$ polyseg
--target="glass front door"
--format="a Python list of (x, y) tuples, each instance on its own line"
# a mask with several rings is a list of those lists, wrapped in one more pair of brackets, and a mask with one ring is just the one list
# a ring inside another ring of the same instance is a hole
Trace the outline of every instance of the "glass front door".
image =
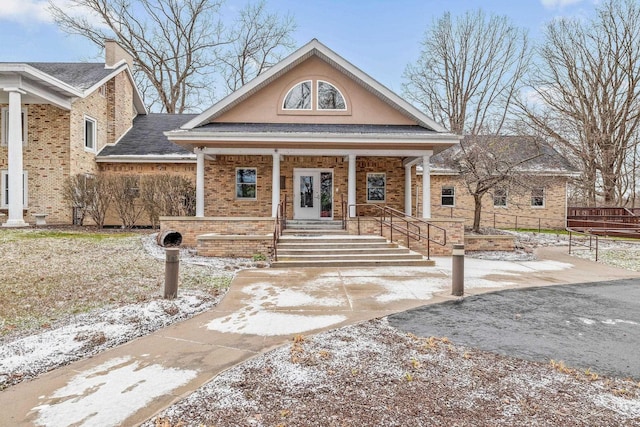
[(295, 169), (294, 174), (294, 219), (332, 219), (333, 215), (333, 172), (314, 169)]

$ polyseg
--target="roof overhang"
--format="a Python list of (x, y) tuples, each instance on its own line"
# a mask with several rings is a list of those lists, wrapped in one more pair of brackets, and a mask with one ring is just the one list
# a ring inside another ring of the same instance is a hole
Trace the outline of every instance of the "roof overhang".
[(124, 155), (102, 156), (96, 156), (96, 162), (101, 163), (196, 163), (196, 155), (194, 154), (185, 155), (181, 154), (176, 154), (174, 155)]
[[(49, 103), (65, 110), (70, 110), (73, 98), (83, 97), (83, 92), (27, 64), (0, 64), (0, 89), (11, 88), (18, 89), (26, 93), (23, 97), (23, 103)], [(5, 102), (1, 98), (0, 102)]]
[(179, 130), (164, 133), (170, 141), (191, 150), (198, 148), (205, 148), (213, 150), (230, 149), (236, 150), (241, 148), (254, 149), (283, 150), (309, 149), (321, 150), (325, 149), (342, 150), (340, 154), (345, 154), (347, 150), (363, 150), (372, 152), (378, 150), (415, 150), (432, 152), (443, 150), (459, 142), (460, 137), (452, 134), (433, 134), (412, 135), (373, 133), (338, 133), (324, 132), (320, 133), (262, 132), (212, 132)]

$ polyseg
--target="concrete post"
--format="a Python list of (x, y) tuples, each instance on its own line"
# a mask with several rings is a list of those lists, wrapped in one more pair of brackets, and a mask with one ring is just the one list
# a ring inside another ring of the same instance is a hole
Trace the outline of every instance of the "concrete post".
[(452, 295), (457, 296), (464, 296), (464, 253), (465, 253), (463, 244), (453, 244), (452, 263)]
[(430, 155), (424, 155), (422, 163), (423, 168), (422, 183), (422, 218), (427, 219), (431, 218), (431, 206), (430, 201), (431, 195), (430, 166)]
[(16, 88), (6, 88), (5, 91), (9, 92), (8, 131), (7, 149), (8, 175), (8, 220), (2, 225), (6, 227), (23, 227), (28, 225), (23, 218), (24, 199), (23, 176), (23, 156), (22, 111), (21, 96), (26, 93)]
[(356, 156), (352, 154), (348, 154), (348, 189), (347, 196), (349, 208), (349, 217), (355, 217), (356, 213), (356, 208), (351, 206), (356, 204)]
[(164, 297), (166, 299), (172, 299), (177, 297), (179, 270), (179, 248), (168, 248), (164, 250), (166, 255), (165, 268), (165, 274)]
[(273, 155), (272, 180), (272, 217), (277, 217), (278, 212), (278, 208), (280, 201), (280, 155), (277, 151)]
[(405, 215), (410, 216), (412, 215), (412, 175), (411, 177), (412, 169), (412, 165), (405, 165)]

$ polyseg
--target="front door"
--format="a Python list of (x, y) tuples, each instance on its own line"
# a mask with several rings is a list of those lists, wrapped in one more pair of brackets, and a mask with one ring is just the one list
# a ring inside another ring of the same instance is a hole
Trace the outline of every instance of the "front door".
[(294, 219), (333, 219), (333, 173), (331, 170), (309, 169), (294, 169)]

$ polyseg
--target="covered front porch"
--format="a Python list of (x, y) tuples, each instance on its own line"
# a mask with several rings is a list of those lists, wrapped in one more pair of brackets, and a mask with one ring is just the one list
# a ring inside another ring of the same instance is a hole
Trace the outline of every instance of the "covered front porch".
[[(404, 212), (408, 221), (416, 221), (415, 212), (419, 212), (422, 219), (428, 219), (431, 211), (429, 185), (416, 186), (416, 164), (427, 163), (432, 151), (420, 152), (418, 156), (408, 156), (406, 152), (386, 151), (377, 156), (362, 152), (343, 154), (326, 150), (316, 153), (275, 149), (261, 154), (209, 154), (206, 149), (197, 149), (197, 208), (195, 217), (161, 217), (161, 231), (175, 230), (181, 233), (183, 244), (197, 248), (198, 254), (210, 256), (252, 257), (274, 255), (279, 216), (287, 220), (301, 220), (333, 223), (337, 220), (345, 220), (344, 229), (346, 234), (374, 235), (381, 234), (379, 222), (376, 218), (382, 208), (388, 208), (398, 213)], [(436, 227), (444, 227), (450, 237), (446, 248), (428, 248), (427, 244), (412, 241), (411, 245), (422, 254), (447, 254), (452, 243), (459, 243), (462, 238), (462, 223), (454, 220), (438, 220)], [(407, 246), (401, 233), (392, 234), (386, 228), (382, 233), (385, 238)]]

